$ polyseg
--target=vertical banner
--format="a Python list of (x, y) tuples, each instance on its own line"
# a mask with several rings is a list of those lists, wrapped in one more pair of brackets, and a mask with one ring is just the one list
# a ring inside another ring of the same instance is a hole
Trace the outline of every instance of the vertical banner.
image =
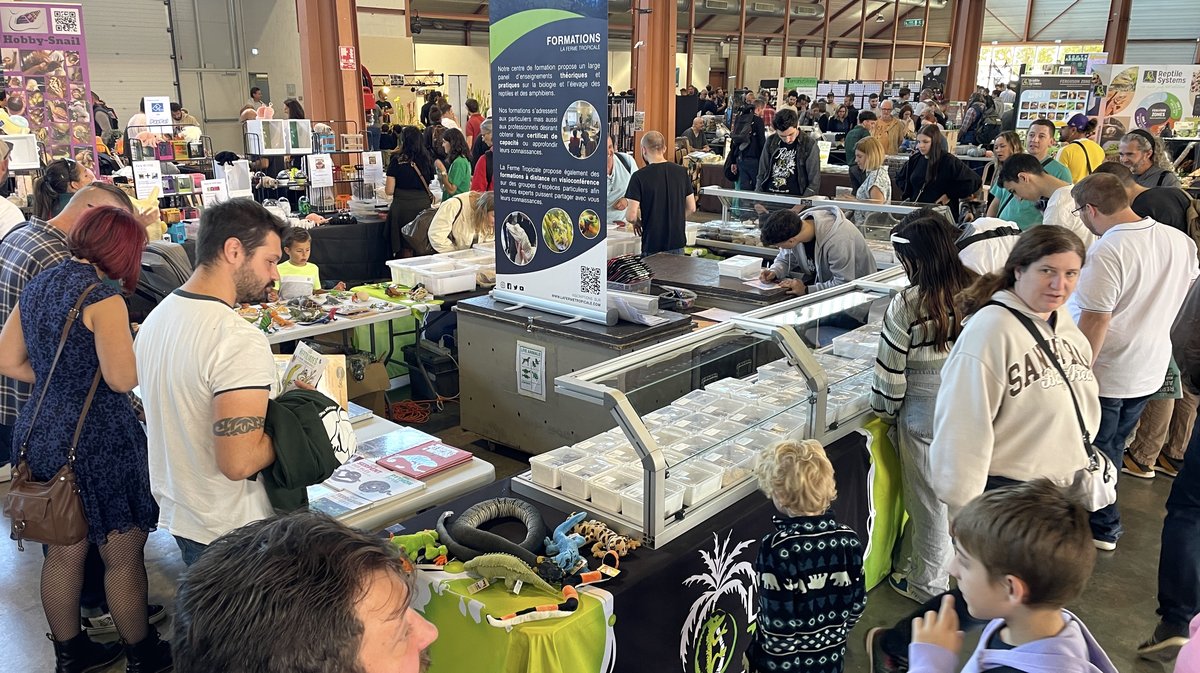
[(607, 255), (605, 222), (607, 185), (606, 119), (607, 87), (608, 4), (599, 0), (493, 0), (490, 4), (490, 36), (493, 89), (497, 298), (599, 322), (613, 323), (606, 302)]
[(19, 127), (24, 120), (29, 130), (5, 128), (8, 134), (33, 133), (41, 145), (44, 161), (68, 157), (95, 170), (95, 137), (92, 119), (87, 54), (80, 6), (28, 2), (14, 3), (0, 3), (0, 55), (3, 61), (4, 87), (7, 91), (6, 109)]
[(1020, 83), (1016, 127), (1020, 129), (1028, 129), (1032, 122), (1038, 119), (1046, 119), (1054, 123), (1056, 127), (1061, 127), (1074, 115), (1087, 113), (1089, 96), (1093, 89), (1092, 77), (1082, 76), (1021, 76)]

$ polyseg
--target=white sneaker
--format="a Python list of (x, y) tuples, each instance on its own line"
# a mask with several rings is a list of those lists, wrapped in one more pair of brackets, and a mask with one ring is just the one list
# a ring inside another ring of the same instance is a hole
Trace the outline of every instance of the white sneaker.
[(1093, 542), (1096, 549), (1103, 551), (1114, 551), (1117, 547), (1117, 543), (1114, 541), (1108, 541), (1097, 539), (1093, 539)]
[(8, 482), (11, 481), (12, 474), (12, 466), (8, 463), (2, 463), (0, 466), (0, 483)]

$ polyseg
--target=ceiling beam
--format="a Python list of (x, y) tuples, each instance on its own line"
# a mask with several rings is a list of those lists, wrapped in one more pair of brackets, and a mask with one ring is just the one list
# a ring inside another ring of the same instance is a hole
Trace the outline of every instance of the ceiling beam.
[(413, 11), (420, 19), (425, 20), (459, 21), (466, 22), (481, 22), (486, 23), (490, 20), (488, 15), (462, 13), (440, 12), (430, 12), (414, 9)]
[(993, 12), (985, 7), (985, 12), (993, 17), (992, 18), (1015, 37), (1019, 41), (1028, 41), (1023, 39), (1022, 35), (1013, 30), (1012, 28), (1003, 21)]
[(694, 27), (698, 30), (705, 28), (710, 22), (714, 20), (717, 16), (716, 14), (712, 14), (703, 19), (699, 24)]
[(1027, 41), (1033, 41), (1047, 29), (1051, 25), (1061, 18), (1073, 8), (1081, 2), (1081, 0), (1075, 0), (1073, 2), (1052, 19), (1044, 25), (1035, 33), (1029, 37)]

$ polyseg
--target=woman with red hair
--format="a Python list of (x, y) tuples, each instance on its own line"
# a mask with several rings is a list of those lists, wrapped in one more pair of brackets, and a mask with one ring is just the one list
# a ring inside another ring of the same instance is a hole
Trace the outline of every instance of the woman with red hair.
[[(107, 598), (132, 672), (169, 670), (170, 650), (146, 620), (147, 580), (143, 553), (148, 534), (157, 524), (160, 511), (150, 491), (145, 436), (127, 394), (138, 384), (128, 313), (121, 292), (131, 292), (137, 283), (147, 233), (129, 212), (110, 206), (89, 210), (67, 236), (73, 258), (34, 277), (21, 294), (17, 305), (0, 333), (0, 374), (33, 384), (31, 401), (22, 409), (14, 427), (14, 466), (27, 470), (30, 481), (49, 481), (68, 461), (72, 440), (80, 426), (72, 463), (88, 525), (87, 537), (72, 545), (49, 545), (41, 575), (41, 598), (51, 632), (58, 670), (92, 670), (120, 657), (120, 651), (93, 643), (80, 629), (79, 602), (89, 541), (97, 545), (104, 563)], [(68, 330), (59, 355), (60, 340), (66, 326)], [(79, 314), (71, 310), (82, 297)]]

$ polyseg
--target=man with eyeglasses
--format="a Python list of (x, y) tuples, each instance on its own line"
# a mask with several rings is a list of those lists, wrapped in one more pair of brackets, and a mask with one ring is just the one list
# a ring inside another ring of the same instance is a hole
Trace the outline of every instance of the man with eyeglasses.
[(904, 138), (905, 132), (905, 125), (901, 123), (899, 119), (893, 115), (894, 105), (893, 101), (886, 99), (879, 104), (879, 114), (872, 132), (872, 136), (877, 138), (884, 144), (885, 155), (894, 155), (898, 153), (900, 145)]

